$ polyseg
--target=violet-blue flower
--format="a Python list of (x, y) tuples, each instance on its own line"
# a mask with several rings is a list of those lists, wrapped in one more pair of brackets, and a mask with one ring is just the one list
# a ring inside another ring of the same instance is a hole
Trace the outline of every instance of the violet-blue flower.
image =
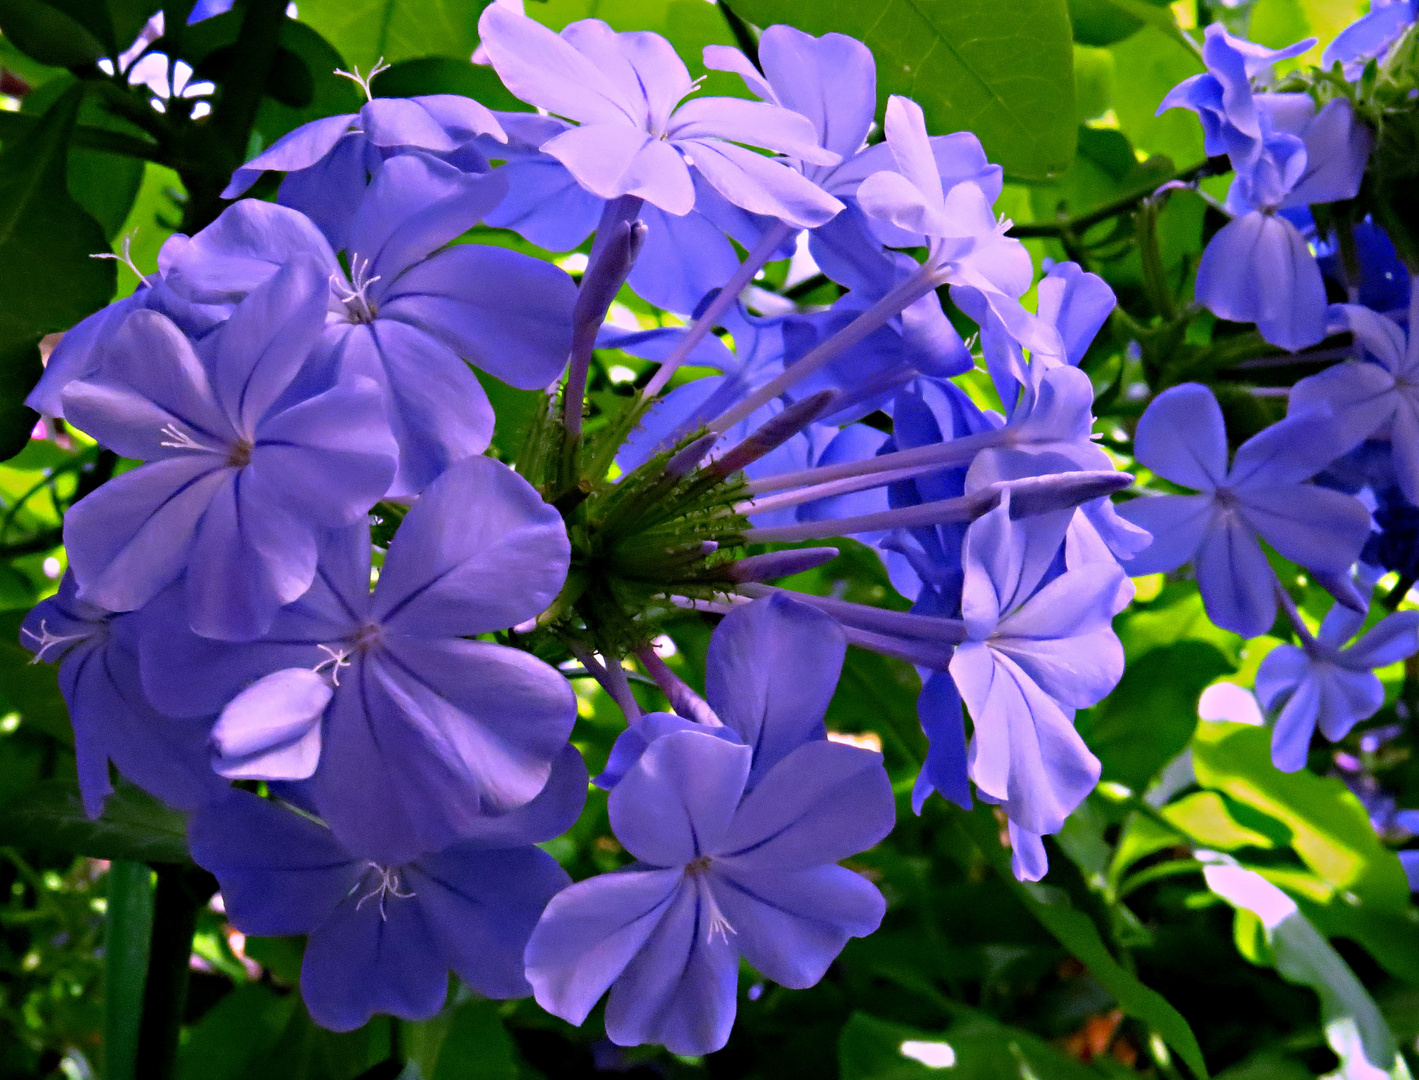
[(523, 974), (522, 950), (547, 901), (570, 880), (566, 873), (534, 843), (558, 836), (574, 823), (585, 799), (587, 773), (576, 750), (567, 746), (558, 756), (546, 786), (533, 801), (508, 814), (469, 821), (464, 840), (390, 865), (346, 844), (327, 826), (282, 804), (239, 791), (203, 809), (190, 823), (189, 838), (194, 860), (218, 877), (228, 919), (244, 933), (266, 936), (309, 935), (301, 967), (300, 990), (312, 1018), (327, 1028), (343, 1032), (360, 1027), (375, 1013), (389, 1013), (407, 1020), (428, 1019), (446, 1003), (449, 969), (478, 993), (495, 999), (522, 997), (530, 991)]
[(450, 468), (420, 498), (401, 524), (370, 594), (371, 550), (367, 523), (324, 534), (317, 580), (308, 594), (278, 614), (265, 640), (230, 645), (156, 630), (142, 639), (143, 681), (154, 703), (177, 716), (222, 713), (215, 728), (216, 766), (228, 776), (300, 781), (311, 804), (345, 846), (387, 865), (452, 844), (484, 814), (498, 814), (526, 803), (542, 789), (575, 721), (575, 696), (561, 674), (527, 652), (471, 638), (523, 622), (541, 613), (558, 594), (568, 569), (569, 547), (561, 517), (514, 471), (489, 458), (471, 457)]
[(416, 494), (453, 461), (484, 451), (492, 434), (493, 414), (484, 391), (465, 359), (517, 388), (542, 388), (554, 379), (567, 360), (576, 290), (567, 274), (547, 262), (492, 244), (445, 245), (472, 226), (501, 198), (506, 189), (502, 176), (469, 176), (424, 154), (406, 154), (388, 161), (365, 192), (351, 220), (344, 248), (349, 274), (315, 225), (296, 211), (255, 200), (242, 200), (194, 238), (170, 241), (164, 252), (166, 280), (192, 298), (212, 302), (236, 300), (292, 258), (317, 259), (329, 278), (329, 311), (316, 360), (374, 380), (385, 389), (390, 423), (401, 449), (394, 494)]
[(73, 727), (79, 789), (88, 816), (98, 817), (111, 790), (109, 763), (113, 763), (122, 775), (177, 809), (192, 810), (220, 795), (228, 785), (209, 769), (207, 747), (211, 716), (177, 719), (159, 714), (144, 697), (139, 678), (138, 637), (144, 616), (140, 613), (113, 614), (77, 599), (74, 575), (69, 571), (61, 581), (57, 594), (41, 602), (26, 616), (20, 631), (21, 644), (35, 654), (35, 660), (58, 664), (58, 681)]
[(1301, 645), (1280, 644), (1265, 656), (1256, 675), (1256, 692), (1267, 710), (1278, 710), (1273, 731), (1272, 758), (1277, 768), (1290, 772), (1305, 767), (1312, 736), (1317, 729), (1332, 742), (1342, 739), (1356, 723), (1375, 714), (1384, 703), (1384, 688), (1372, 669), (1394, 663), (1419, 651), (1419, 610), (1387, 615), (1347, 647), (1365, 622), (1365, 615), (1338, 604), (1333, 605), (1315, 636), (1298, 627), (1302, 635)]
[(1392, 47), (1419, 18), (1419, 0), (1372, 0), (1369, 11), (1343, 29), (1324, 50), (1321, 62), (1323, 68), (1329, 69), (1340, 62), (1347, 78), (1353, 80), (1357, 78), (1370, 59), (1383, 59)]
[(186, 570), (187, 618), (195, 631), (215, 638), (248, 639), (263, 633), (279, 607), (300, 597), (314, 580), (317, 532), (359, 520), (387, 489), (394, 471), (394, 448), (378, 386), (357, 375), (339, 380), (311, 371), (307, 360), (323, 329), (329, 285), (322, 267), (303, 259), (282, 269), (239, 304), (228, 321), (195, 348), (168, 319), (150, 310), (132, 312), (104, 347), (105, 356), (93, 377), (69, 383), (63, 394), (67, 419), (120, 454), (148, 463), (107, 483), (74, 505), (64, 517), (65, 542), (82, 600), (116, 612), (141, 608)]
[(1327, 406), (1332, 410), (1340, 433), (1342, 450), (1349, 450), (1369, 438), (1389, 439), (1395, 480), (1409, 502), (1419, 504), (1419, 333), (1414, 330), (1419, 312), (1419, 281), (1411, 286), (1408, 330), (1393, 318), (1355, 304), (1335, 305), (1330, 312), (1336, 327), (1350, 330), (1366, 359), (1345, 361), (1297, 382), (1291, 393), (1289, 411), (1296, 413)]
[(657, 1041), (678, 1054), (705, 1054), (724, 1046), (734, 1019), (739, 957), (781, 985), (800, 988), (816, 984), (849, 937), (872, 933), (882, 917), (885, 902), (870, 881), (835, 863), (873, 845), (890, 831), (894, 814), (890, 784), (877, 753), (826, 740), (820, 719), (841, 664), (843, 639), (829, 620), (798, 603), (775, 597), (734, 611), (716, 633), (708, 668), (708, 694), (736, 738), (718, 737), (710, 730), (673, 730), (650, 741), (608, 796), (611, 825), (619, 840), (639, 861), (626, 869), (575, 884), (553, 899), (527, 946), (527, 975), (540, 1005), (579, 1024), (607, 989), (606, 1034), (622, 1046)]
[(1094, 564), (1050, 575), (1073, 512), (1049, 514), (1018, 521), (1011, 519), (1008, 492), (995, 509), (972, 523), (965, 538), (962, 613), (968, 639), (956, 647), (949, 670), (974, 723), (974, 733), (969, 750), (969, 774), (984, 797), (1003, 805), (1012, 822), (1035, 835), (1054, 833), (1099, 780), (1100, 766), (1073, 726), (1073, 710), (1095, 704), (1115, 686), (1123, 671), (1123, 650), (1111, 628), (1123, 573), (1116, 565)]
[(804, 228), (822, 224), (842, 208), (842, 204), (789, 167), (736, 144), (745, 143), (821, 164), (834, 164), (839, 156), (819, 147), (809, 119), (769, 103), (710, 97), (683, 101), (695, 88), (684, 65), (665, 38), (649, 32), (618, 34), (598, 19), (575, 21), (558, 34), (497, 4), (488, 6), (479, 20), (480, 39), (499, 76), (518, 98), (577, 123), (539, 148), (563, 163), (584, 187), (605, 199), (636, 196), (676, 215), (687, 214), (696, 205), (690, 165), (729, 201), (751, 212), (769, 215)]
[(367, 183), (379, 173), (385, 160), (414, 150), (436, 155), (470, 172), (487, 172), (489, 165), (473, 144), (479, 135), (503, 142), (508, 138), (493, 113), (474, 99), (452, 93), (410, 98), (372, 98), (357, 113), (324, 117), (296, 128), (236, 170), (221, 197), (233, 200), (246, 192), (266, 170), (286, 172), (278, 200), (315, 220), (337, 249), (345, 247), (350, 225)]
[(997, 295), (1013, 299), (1027, 291), (1034, 277), (1030, 256), (1019, 241), (1005, 236), (1009, 223), (995, 220), (990, 197), (975, 178), (962, 180), (943, 174), (926, 131), (924, 116), (919, 104), (894, 94), (887, 105), (885, 131), (897, 170), (873, 173), (858, 186), (857, 199), (868, 216), (886, 221), (908, 233), (929, 238), (927, 266), (939, 282), (977, 287), (994, 299)]
[(1241, 445), (1228, 469), (1228, 448), (1222, 412), (1210, 388), (1190, 383), (1167, 389), (1149, 405), (1138, 425), (1134, 452), (1139, 462), (1171, 482), (1201, 494), (1144, 496), (1119, 507), (1120, 516), (1152, 533), (1152, 543), (1124, 565), (1132, 576), (1171, 571), (1192, 561), (1208, 616), (1219, 626), (1250, 638), (1269, 631), (1277, 612), (1276, 582), (1259, 542), (1262, 538), (1279, 553), (1317, 574), (1324, 583), (1346, 576), (1370, 532), (1370, 514), (1358, 499), (1305, 482), (1337, 458), (1340, 449), (1335, 424), (1329, 416), (1312, 412), (1289, 416)]
[(1372, 141), (1368, 129), (1356, 121), (1349, 101), (1337, 98), (1318, 111), (1306, 93), (1253, 94), (1249, 78), (1280, 59), (1302, 53), (1314, 43), (1309, 40), (1276, 52), (1231, 37), (1218, 23), (1208, 27), (1203, 52), (1210, 71), (1184, 81), (1164, 98), (1158, 112), (1177, 106), (1194, 110), (1203, 123), (1207, 152), (1229, 154), (1236, 174), (1228, 196), (1228, 209), (1237, 215), (1209, 242), (1199, 266), (1195, 291), (1198, 300), (1223, 319), (1256, 323), (1265, 340), (1293, 351), (1319, 341), (1324, 335), (1324, 288), (1319, 267), (1300, 231), (1276, 210), (1351, 198), (1358, 192)]

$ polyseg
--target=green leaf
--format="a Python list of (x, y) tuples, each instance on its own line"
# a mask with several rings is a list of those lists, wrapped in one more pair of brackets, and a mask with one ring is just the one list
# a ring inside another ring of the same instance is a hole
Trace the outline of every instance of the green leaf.
[[(100, 224), (107, 239), (111, 240), (118, 235), (139, 191), (144, 171), (144, 161), (138, 157), (85, 147), (84, 142), (104, 132), (140, 145), (146, 138), (141, 129), (115, 116), (91, 99), (86, 99), (81, 106), (72, 136), (67, 166), (67, 187), (74, 200)], [(23, 115), (42, 113), (78, 81), (67, 75), (49, 82), (26, 97), (23, 104)]]
[(109, 797), (102, 815), (97, 819), (88, 818), (73, 780), (48, 780), (12, 794), (0, 806), (0, 844), (10, 844), (23, 848), (62, 852), (100, 859), (124, 859), (148, 863), (188, 863), (185, 821), (182, 816), (134, 786), (120, 782)]
[(82, 99), (83, 88), (76, 86), (62, 94), (27, 135), (6, 145), (0, 156), (0, 297), (0, 363), (6, 364), (0, 384), (7, 392), (0, 413), (9, 424), (0, 430), (0, 450), (8, 457), (24, 444), (34, 418), (17, 404), (31, 376), (38, 378), (30, 351), (43, 334), (66, 329), (107, 302), (114, 290), (115, 268), (110, 261), (90, 258), (91, 254), (109, 251), (101, 226), (74, 201), (67, 189), (68, 145)]
[(519, 1055), (500, 1018), (498, 1002), (482, 999), (471, 999), (445, 1010), (430, 1020), (404, 1025), (402, 1043), (411, 1065), (418, 1067), (419, 1075), (429, 1080), (519, 1080)]
[(405, 97), (444, 93), (461, 94), (474, 99), (491, 108), (508, 111), (528, 111), (530, 107), (512, 95), (491, 68), (448, 57), (422, 57), (396, 63), (373, 79), (372, 89), (376, 97)]
[(1341, 1060), (1345, 1076), (1386, 1075), (1395, 1080), (1409, 1080), (1409, 1070), (1378, 1007), (1350, 968), (1285, 894), (1255, 873), (1237, 866), (1219, 863), (1206, 867), (1205, 874), (1210, 889), (1233, 906), (1256, 915), (1264, 927), (1278, 973), (1291, 982), (1311, 987), (1319, 995), (1327, 1042)]
[(1409, 883), (1396, 855), (1382, 845), (1357, 797), (1338, 779), (1319, 777), (1307, 771), (1284, 773), (1272, 766), (1270, 755), (1270, 732), (1263, 728), (1236, 724), (1208, 722), (1199, 724), (1192, 744), (1195, 771), (1200, 785), (1221, 791), (1286, 826), (1292, 833), (1291, 845), (1309, 869), (1337, 890), (1378, 908), (1403, 909), (1409, 904)]
[[(1245, 847), (1269, 849), (1288, 844), (1291, 837), (1285, 827), (1245, 806), (1231, 802), (1217, 792), (1205, 791), (1192, 794), (1162, 809), (1162, 816), (1197, 844), (1224, 851), (1232, 851)], [(1252, 828), (1237, 819), (1248, 815), (1257, 827)]]
[(1114, 76), (1114, 61), (1113, 54), (1103, 49), (1076, 44), (1073, 51), (1077, 118), (1081, 122), (1100, 116), (1111, 107)]
[(119, 859), (111, 863), (107, 876), (108, 887), (104, 934), (104, 1075), (107, 1080), (136, 1080), (136, 1061), (154, 909), (154, 892), (151, 869), (144, 863)]
[(1151, 650), (1129, 664), (1120, 683), (1109, 696), (1079, 721), (1081, 734), (1103, 764), (1102, 779), (1117, 781), (1136, 791), (1142, 791), (1158, 770), (1186, 747), (1197, 723), (1197, 702), (1203, 688), (1234, 667), (1216, 647), (1203, 641), (1186, 640)]
[(972, 1013), (943, 1032), (933, 1034), (856, 1011), (842, 1028), (839, 1038), (840, 1080), (922, 1080), (944, 1076), (954, 1080), (1037, 1080), (1095, 1080), (1100, 1074), (1027, 1031), (997, 1022), (982, 1013)]
[(879, 4), (864, 4), (854, 0), (730, 0), (732, 9), (760, 27), (786, 22), (815, 35), (836, 30), (864, 41), (877, 57), (878, 95), (899, 94), (914, 98), (925, 111), (928, 127), (935, 134), (969, 129), (979, 136), (990, 159), (1001, 164), (1012, 179), (1043, 180), (1066, 171), (1074, 155), (1076, 130), (1070, 23), (1064, 0), (1024, 0), (1003, 4), (989, 0), (884, 0)]
[(34, 731), (41, 731), (63, 743), (72, 743), (73, 737), (66, 706), (59, 690), (55, 669), (52, 665), (32, 663), (33, 655), (20, 644), (20, 627), (27, 612), (21, 611), (0, 612), (0, 714), (19, 713), (24, 728)]
[(1200, 1047), (1187, 1021), (1162, 995), (1142, 983), (1112, 956), (1092, 919), (1073, 907), (1065, 892), (1044, 884), (1018, 882), (1011, 871), (1009, 853), (1000, 846), (998, 828), (989, 807), (982, 806), (975, 813), (956, 815), (983, 854), (1039, 922), (1087, 968), (1094, 979), (1114, 996), (1123, 1012), (1147, 1024), (1163, 1038), (1198, 1077), (1208, 1076)]
[(40, 0), (0, 0), (0, 31), (28, 56), (44, 65), (68, 68), (90, 64), (106, 54), (105, 45), (72, 16)]
[(1150, 25), (1112, 47), (1115, 58), (1114, 110), (1122, 130), (1139, 149), (1148, 154), (1164, 154), (1180, 165), (1204, 159), (1202, 131), (1195, 115), (1185, 110), (1170, 110), (1161, 116), (1155, 115), (1160, 102), (1171, 88), (1189, 76), (1204, 70), (1200, 57), (1180, 39)]
[(477, 21), (488, 0), (309, 0), (299, 6), (300, 20), (319, 32), (350, 64), (367, 73), (381, 58), (388, 63), (424, 56), (444, 56), (467, 61), (478, 44)]
[(193, 1029), (180, 1051), (177, 1074), (179, 1080), (236, 1080), (255, 1075), (251, 1070), (254, 1060), (272, 1050), (300, 1006), (297, 995), (276, 993), (262, 984), (248, 984), (236, 988), (207, 1012)]

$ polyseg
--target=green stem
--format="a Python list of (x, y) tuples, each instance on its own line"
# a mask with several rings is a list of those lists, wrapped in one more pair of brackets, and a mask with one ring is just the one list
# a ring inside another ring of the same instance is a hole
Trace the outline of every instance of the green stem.
[(145, 973), (148, 960), (154, 905), (150, 868), (144, 863), (116, 860), (110, 864), (104, 941), (104, 1074), (107, 1080), (136, 1080), (139, 1031), (143, 1016)]
[(1392, 612), (1396, 610), (1416, 583), (1415, 575), (1401, 575), (1395, 586), (1385, 596), (1382, 603), (1387, 610)]
[(1122, 197), (1087, 214), (1054, 222), (1039, 222), (1012, 226), (1007, 235), (1019, 239), (1047, 237), (1047, 238), (1076, 237), (1101, 222), (1130, 211), (1139, 203), (1153, 194), (1160, 187), (1171, 182), (1188, 182), (1225, 171), (1231, 167), (1224, 159), (1210, 159), (1178, 172), (1161, 182)]
[(175, 1075), (180, 1031), (186, 998), (190, 960), (198, 910), (211, 894), (210, 876), (189, 867), (166, 864), (156, 867), (157, 885), (154, 906), (153, 931), (143, 995), (142, 1022), (138, 1037), (137, 1074), (143, 1080), (168, 1080)]

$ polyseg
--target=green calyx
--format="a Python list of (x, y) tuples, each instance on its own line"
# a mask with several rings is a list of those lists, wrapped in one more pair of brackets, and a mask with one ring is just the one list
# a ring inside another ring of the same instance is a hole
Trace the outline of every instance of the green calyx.
[(515, 467), (563, 515), (571, 545), (571, 562), (565, 587), (537, 624), (569, 644), (591, 649), (608, 658), (623, 658), (658, 635), (660, 621), (674, 610), (672, 596), (706, 600), (725, 594), (729, 585), (723, 571), (733, 548), (743, 547), (748, 521), (735, 508), (749, 496), (742, 474), (725, 477), (710, 468), (693, 468), (681, 475), (668, 475), (666, 467), (676, 453), (705, 433), (698, 430), (628, 474), (615, 475), (616, 453), (646, 413), (647, 404), (630, 405), (598, 430), (575, 438), (564, 428), (556, 408), (550, 406), (531, 427)]

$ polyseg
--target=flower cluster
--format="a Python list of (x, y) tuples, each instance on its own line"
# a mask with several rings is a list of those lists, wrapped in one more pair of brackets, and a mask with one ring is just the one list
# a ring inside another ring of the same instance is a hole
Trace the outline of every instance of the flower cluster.
[[(703, 96), (666, 40), (584, 19), (558, 34), (496, 3), (481, 16), (482, 51), (510, 90), (540, 112), (496, 113), (458, 95), (369, 100), (359, 112), (307, 123), (238, 169), (226, 194), (241, 197), (264, 171), (285, 173), (275, 203), (242, 197), (200, 233), (171, 238), (141, 289), (65, 334), (29, 402), (138, 464), (75, 504), (64, 523), (71, 570), (22, 630), (36, 658), (55, 662), (74, 722), (85, 804), (98, 814), (116, 768), (191, 816), (192, 856), (220, 880), (229, 918), (248, 934), (308, 934), (301, 988), (314, 1018), (342, 1030), (381, 1012), (421, 1019), (442, 1006), (449, 971), (492, 998), (534, 994), (547, 1010), (580, 1024), (604, 992), (609, 1037), (699, 1055), (724, 1045), (734, 1018), (739, 959), (790, 988), (815, 984), (849, 939), (875, 930), (886, 903), (866, 877), (839, 865), (889, 833), (896, 807), (880, 754), (830, 740), (823, 721), (849, 644), (908, 661), (922, 673), (920, 719), (931, 746), (912, 799), (918, 812), (933, 791), (968, 806), (974, 792), (1006, 815), (1019, 877), (1045, 874), (1044, 843), (1095, 785), (1101, 769), (1072, 722), (1119, 681), (1124, 657), (1110, 622), (1133, 595), (1120, 561), (1139, 556), (1159, 515), (1117, 515), (1108, 497), (1131, 481), (1091, 439), (1093, 386), (1078, 366), (1115, 304), (1107, 284), (1071, 262), (1051, 266), (1025, 308), (1036, 268), (993, 210), (1003, 179), (971, 133), (930, 136), (918, 105), (892, 96), (876, 143), (872, 54), (850, 37), (768, 28), (756, 64), (734, 48), (707, 48), (705, 66), (739, 75), (755, 99)], [(555, 660), (574, 657), (627, 714), (605, 773), (611, 827), (634, 864), (576, 884), (536, 845), (569, 829), (586, 797), (586, 771), (571, 739), (577, 701)], [(1278, 465), (1263, 450), (1225, 471), (1225, 443), (1179, 479), (1209, 491), (1209, 520), (1291, 498), (1265, 489), (1280, 476), (1348, 528), (1312, 561), (1339, 581), (1366, 533), (1349, 497), (1302, 483), (1326, 463)], [(874, 547), (910, 612), (785, 591), (768, 583), (834, 557), (835, 548), (745, 549), (850, 535)], [(797, 249), (841, 289), (828, 308), (761, 314), (741, 301), (758, 271)], [(585, 386), (595, 348), (618, 348), (660, 364), (631, 408), (583, 432)], [(701, 698), (654, 653), (658, 620), (680, 608), (719, 613)], [(495, 419), (483, 379), (547, 393), (513, 466), (487, 455)], [(593, 239), (581, 279), (471, 229), (480, 222), (557, 252)], [(623, 285), (685, 321), (633, 332), (607, 318)], [(637, 661), (674, 710), (643, 714), (625, 673)], [(983, 373), (946, 311), (948, 302), (978, 325)], [(1270, 518), (1197, 542), (1255, 546)], [(1253, 125), (1259, 155), (1280, 153), (1270, 127)], [(1165, 456), (1193, 433), (1160, 433)], [(990, 381), (998, 411), (973, 398)], [(686, 380), (688, 364), (721, 374)]]
[[(1412, 4), (1382, 4), (1343, 32), (1325, 51), (1326, 72), (1310, 87), (1279, 92), (1253, 85), (1274, 62), (1309, 51), (1313, 39), (1273, 52), (1209, 25), (1202, 53), (1209, 69), (1174, 88), (1161, 106), (1192, 108), (1202, 121), (1208, 153), (1227, 155), (1236, 173), (1225, 208), (1234, 216), (1213, 236), (1197, 272), (1196, 300), (1224, 319), (1254, 323), (1265, 340), (1292, 352), (1341, 334), (1336, 352), (1301, 353), (1298, 359), (1339, 360), (1289, 387), (1286, 416), (1242, 443), (1230, 458), (1222, 408), (1212, 390), (1195, 382), (1173, 386), (1155, 397), (1141, 417), (1135, 440), (1136, 460), (1163, 480), (1198, 494), (1152, 493), (1120, 507), (1122, 517), (1150, 531), (1154, 541), (1124, 564), (1132, 575), (1172, 571), (1191, 563), (1207, 613), (1216, 625), (1248, 638), (1270, 633), (1282, 611), (1280, 635), (1294, 638), (1266, 655), (1255, 677), (1260, 705), (1274, 715), (1272, 752), (1275, 766), (1291, 772), (1305, 767), (1315, 732), (1337, 742), (1384, 705), (1384, 689), (1374, 670), (1419, 653), (1419, 611), (1370, 616), (1375, 585), (1388, 570), (1400, 575), (1381, 607), (1393, 612), (1412, 588), (1419, 565), (1414, 526), (1419, 520), (1419, 393), (1411, 383), (1419, 371), (1419, 279), (1400, 260), (1385, 230), (1347, 201), (1359, 195), (1376, 134), (1355, 115), (1398, 39), (1415, 31)], [(1330, 592), (1336, 601), (1317, 629), (1304, 619), (1261, 542)]]

